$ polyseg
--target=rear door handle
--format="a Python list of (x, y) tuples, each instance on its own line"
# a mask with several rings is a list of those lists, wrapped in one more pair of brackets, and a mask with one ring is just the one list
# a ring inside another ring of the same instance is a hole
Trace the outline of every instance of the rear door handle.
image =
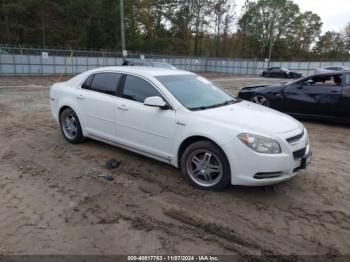
[(77, 99), (82, 100), (84, 100), (84, 96), (81, 94), (77, 96)]
[(123, 104), (124, 105), (118, 105), (117, 107), (118, 109), (127, 111), (128, 109), (128, 107), (127, 106)]
[(339, 93), (339, 91), (335, 90), (330, 91), (333, 93)]

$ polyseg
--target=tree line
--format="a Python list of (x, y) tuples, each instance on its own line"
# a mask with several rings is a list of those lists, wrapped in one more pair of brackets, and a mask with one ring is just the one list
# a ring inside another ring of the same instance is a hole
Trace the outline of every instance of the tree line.
[[(242, 10), (236, 10), (234, 0), (124, 0), (126, 45), (128, 50), (137, 52), (192, 56), (215, 57), (224, 57), (288, 59), (323, 58), (345, 59), (350, 57), (350, 24), (341, 32), (335, 32), (331, 31), (322, 33), (322, 22), (320, 17), (311, 11), (301, 12), (299, 6), (291, 0), (246, 0)], [(119, 0), (1, 0), (0, 43), (11, 45), (89, 49), (98, 49), (120, 51), (121, 47), (120, 34), (120, 11)]]

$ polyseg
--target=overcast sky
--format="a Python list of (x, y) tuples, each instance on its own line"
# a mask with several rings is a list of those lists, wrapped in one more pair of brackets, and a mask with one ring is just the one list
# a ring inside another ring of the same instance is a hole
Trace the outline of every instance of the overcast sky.
[[(325, 32), (329, 30), (332, 31), (342, 31), (346, 25), (350, 22), (350, 0), (294, 0), (294, 2), (298, 4), (302, 12), (307, 11), (311, 11), (318, 14), (321, 18), (323, 23), (322, 31)], [(237, 7), (236, 10), (237, 14), (241, 14), (240, 13), (241, 8), (245, 1), (246, 0), (236, 0)]]

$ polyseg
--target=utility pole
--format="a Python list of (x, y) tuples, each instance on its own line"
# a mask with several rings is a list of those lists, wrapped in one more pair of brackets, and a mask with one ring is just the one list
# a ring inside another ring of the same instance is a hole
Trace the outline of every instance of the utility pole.
[(123, 61), (125, 61), (126, 53), (125, 54), (126, 49), (125, 44), (125, 35), (124, 18), (124, 1), (122, 0), (120, 0), (120, 11), (121, 27), (121, 43), (122, 47)]
[(270, 28), (269, 46), (268, 61), (268, 68), (270, 68), (270, 66), (272, 54), (274, 42), (274, 34), (275, 18), (275, 8), (273, 11), (272, 23), (271, 21)]
[(271, 59), (272, 55), (273, 44), (273, 40), (271, 39), (269, 44), (269, 48), (268, 61), (268, 68), (270, 68)]

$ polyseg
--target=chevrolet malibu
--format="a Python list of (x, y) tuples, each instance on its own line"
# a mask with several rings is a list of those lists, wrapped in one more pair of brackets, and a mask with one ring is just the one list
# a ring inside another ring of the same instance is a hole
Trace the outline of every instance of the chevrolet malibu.
[(221, 190), (230, 184), (237, 185), (256, 186), (273, 184), (288, 180), (296, 175), (310, 163), (311, 155), (307, 131), (301, 123), (286, 115), (260, 105), (238, 99), (206, 79), (196, 74), (184, 71), (147, 67), (108, 67), (88, 71), (78, 75), (68, 81), (54, 84), (50, 92), (50, 105), (53, 116), (59, 125), (64, 138), (70, 143), (75, 144), (82, 142), (85, 137), (111, 144), (144, 155), (180, 168), (186, 180), (195, 187), (208, 190)]

